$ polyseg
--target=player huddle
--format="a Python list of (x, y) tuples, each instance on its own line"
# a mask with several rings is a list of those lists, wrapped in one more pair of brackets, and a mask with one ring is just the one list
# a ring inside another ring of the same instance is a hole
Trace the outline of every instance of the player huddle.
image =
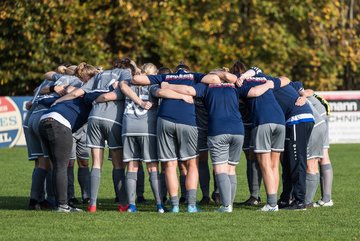
[[(188, 213), (200, 212), (196, 198), (198, 183), (202, 192), (201, 206), (210, 203), (208, 152), (213, 166), (214, 190), (211, 197), (219, 205), (218, 212), (232, 212), (236, 194), (237, 184), (236, 166), (239, 162), (241, 150), (245, 152), (247, 163), (247, 177), (250, 196), (242, 205), (259, 205), (261, 201), (259, 195), (260, 185), (263, 179), (266, 193), (266, 202), (260, 211), (277, 211), (282, 208), (292, 210), (304, 210), (309, 207), (332, 206), (331, 194), (333, 174), (328, 154), (328, 113), (327, 102), (309, 90), (304, 90), (300, 82), (292, 82), (286, 77), (273, 77), (265, 74), (258, 68), (247, 69), (241, 61), (235, 62), (230, 70), (224, 68), (214, 70), (207, 74), (191, 72), (190, 68), (182, 62), (172, 71), (165, 67), (158, 69), (151, 63), (144, 64), (140, 69), (128, 57), (114, 61), (113, 69), (105, 70), (83, 63), (76, 66), (59, 66), (57, 70), (45, 73), (45, 79), (36, 90), (33, 100), (27, 104), (29, 111), (24, 123), (24, 129), (27, 142), (29, 160), (35, 160), (30, 196), (29, 209), (43, 209), (51, 207), (60, 212), (83, 211), (75, 207), (73, 166), (76, 158), (79, 166), (78, 175), (83, 204), (88, 204), (87, 212), (96, 212), (105, 147), (109, 148), (109, 158), (113, 165), (113, 183), (119, 212), (137, 212), (136, 197), (138, 202), (145, 201), (142, 195), (143, 181), (142, 163), (146, 164), (151, 188), (156, 204), (156, 211), (160, 213), (167, 211), (177, 213), (181, 203), (186, 203)], [(282, 166), (282, 178), (283, 190), (278, 200), (278, 191), (280, 177), (279, 170), (280, 162)], [(318, 202), (312, 202), (320, 181), (322, 197)], [(92, 167), (89, 171), (89, 152), (92, 158)], [(179, 187), (178, 168), (180, 175), (181, 194), (179, 198)], [(170, 205), (169, 210), (165, 208), (166, 200)]]

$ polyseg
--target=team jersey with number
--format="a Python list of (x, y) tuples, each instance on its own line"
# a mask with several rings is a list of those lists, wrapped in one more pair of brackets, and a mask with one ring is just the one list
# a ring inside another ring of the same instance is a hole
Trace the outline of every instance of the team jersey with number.
[(133, 102), (130, 98), (126, 97), (125, 102), (125, 111), (124, 109), (122, 136), (139, 136), (156, 135), (156, 127), (158, 104), (158, 98), (156, 97), (156, 93), (159, 88), (159, 85), (142, 86), (130, 85), (131, 89), (144, 101), (148, 101), (152, 103), (152, 107), (148, 110), (144, 109), (140, 106)]

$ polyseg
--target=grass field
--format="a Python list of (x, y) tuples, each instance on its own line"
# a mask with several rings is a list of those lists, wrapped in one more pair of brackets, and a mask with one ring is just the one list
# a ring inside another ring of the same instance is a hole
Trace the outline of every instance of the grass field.
[[(333, 198), (335, 206), (331, 208), (320, 208), (303, 211), (282, 211), (275, 213), (267, 213), (257, 212), (255, 208), (245, 208), (235, 204), (234, 212), (229, 214), (222, 214), (213, 212), (218, 207), (213, 204), (202, 208), (203, 212), (194, 214), (183, 213), (175, 214), (168, 213), (162, 214), (155, 213), (153, 204), (139, 206), (140, 212), (134, 214), (130, 213), (117, 213), (117, 208), (113, 201), (113, 190), (111, 176), (111, 163), (105, 162), (99, 196), (100, 202), (97, 213), (57, 213), (49, 211), (26, 211), (33, 163), (26, 161), (26, 148), (0, 149), (0, 162), (1, 166), (0, 185), (0, 240), (126, 240), (292, 240), (359, 240), (360, 236), (360, 145), (332, 145), (330, 152), (334, 170)], [(238, 167), (238, 192), (235, 202), (241, 202), (248, 197), (245, 174), (245, 163), (243, 157), (241, 163)], [(153, 199), (147, 181), (145, 198)], [(262, 187), (262, 196), (265, 200), (264, 188)], [(78, 184), (75, 191), (80, 194)], [(183, 212), (186, 206), (181, 206)]]

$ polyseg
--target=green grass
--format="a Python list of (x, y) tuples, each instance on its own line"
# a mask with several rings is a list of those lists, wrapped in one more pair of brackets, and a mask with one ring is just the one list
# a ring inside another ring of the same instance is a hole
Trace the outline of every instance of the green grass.
[[(214, 205), (202, 208), (205, 212), (194, 214), (188, 214), (184, 212), (177, 214), (166, 213), (162, 214), (155, 213), (153, 204), (139, 206), (140, 213), (117, 213), (117, 208), (113, 201), (114, 197), (111, 176), (111, 162), (105, 162), (99, 196), (100, 202), (97, 213), (72, 213), (66, 214), (47, 211), (29, 211), (25, 210), (28, 200), (33, 163), (26, 160), (26, 148), (0, 149), (0, 162), (1, 166), (0, 179), (0, 240), (130, 240), (356, 240), (360, 239), (360, 197), (359, 193), (360, 175), (360, 145), (332, 145), (330, 152), (334, 170), (334, 176), (333, 199), (336, 205), (331, 208), (321, 208), (304, 211), (282, 211), (275, 213), (267, 213), (257, 212), (255, 208), (246, 208), (236, 205), (233, 214), (221, 214), (212, 212), (218, 207)], [(238, 191), (236, 202), (244, 201), (248, 195), (245, 174), (245, 163), (243, 157), (241, 163), (238, 167)], [(145, 197), (152, 199), (151, 191), (146, 176), (146, 190)], [(264, 190), (262, 186), (262, 196), (265, 200)], [(78, 184), (75, 191), (79, 194)], [(183, 212), (186, 206), (181, 206)]]

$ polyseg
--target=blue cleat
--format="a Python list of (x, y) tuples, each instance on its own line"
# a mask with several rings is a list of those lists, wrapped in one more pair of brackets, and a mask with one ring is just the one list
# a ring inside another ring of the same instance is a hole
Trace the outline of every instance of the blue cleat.
[(179, 206), (173, 206), (171, 210), (172, 213), (179, 213)]
[(194, 213), (201, 212), (201, 211), (197, 206), (197, 205), (192, 206), (194, 205), (188, 205), (187, 210), (188, 213)]
[(156, 208), (158, 213), (165, 213), (165, 209), (163, 205), (161, 204), (157, 204)]
[(127, 212), (133, 213), (137, 212), (137, 210), (136, 205), (132, 204), (129, 204), (128, 207)]

